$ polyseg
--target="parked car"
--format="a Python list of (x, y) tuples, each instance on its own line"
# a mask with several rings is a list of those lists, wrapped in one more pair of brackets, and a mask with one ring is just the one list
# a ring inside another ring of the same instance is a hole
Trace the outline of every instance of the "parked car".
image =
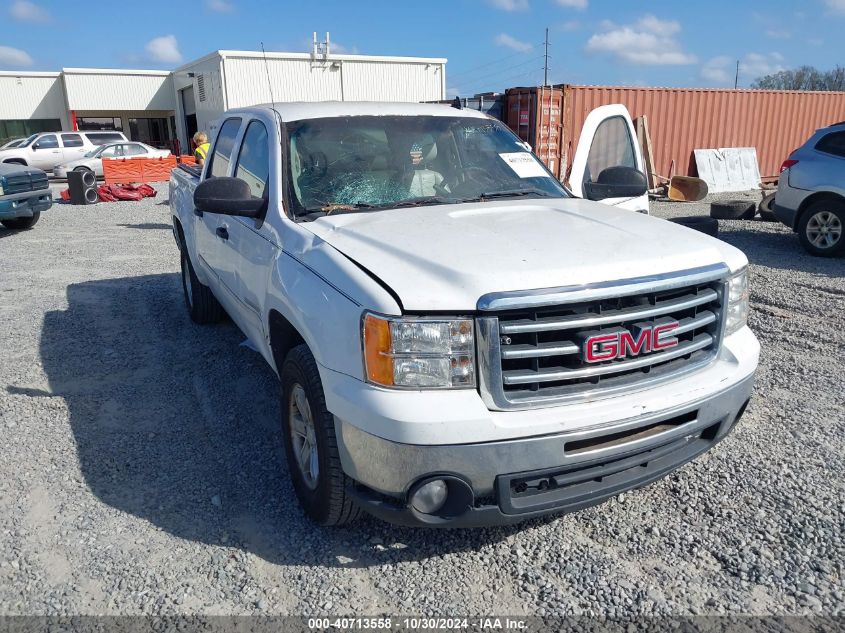
[(14, 139), (10, 140), (1, 146), (0, 145), (0, 150), (5, 149), (9, 149), (17, 147), (21, 145), (26, 139), (24, 138)]
[(792, 152), (782, 166), (773, 209), (777, 218), (796, 232), (803, 247), (812, 255), (828, 257), (845, 255), (845, 122), (817, 130), (804, 145)]
[(51, 172), (55, 165), (81, 158), (87, 153), (106, 143), (128, 141), (122, 132), (110, 131), (79, 132), (62, 132), (33, 134), (26, 139), (18, 147), (0, 150), (0, 163), (11, 163), (35, 167), (46, 171)]
[(44, 171), (37, 169), (11, 164), (0, 164), (0, 222), (8, 229), (28, 229), (35, 225), (40, 217), (40, 213), (52, 207), (52, 196), (47, 175)]
[[(281, 424), (289, 471), (300, 505), (317, 524), (343, 524), (361, 509), (395, 523), (423, 526), (474, 526), (509, 523), (548, 513), (574, 511), (658, 479), (712, 447), (734, 429), (750, 398), (760, 347), (747, 325), (748, 297), (747, 259), (741, 251), (707, 235), (648, 215), (574, 198), (508, 128), (480, 112), (439, 105), (341, 102), (258, 106), (225, 112), (202, 170), (184, 166), (171, 171), (169, 199), (187, 310), (196, 323), (214, 323), (227, 313), (281, 378)], [(622, 200), (645, 194), (645, 175), (632, 167), (600, 164), (597, 151), (583, 193), (593, 200)], [(588, 153), (609, 141), (604, 132), (582, 145)]]
[(103, 169), (102, 160), (110, 158), (135, 157), (139, 158), (144, 157), (150, 158), (165, 157), (172, 153), (168, 150), (161, 150), (139, 142), (126, 142), (122, 143), (112, 143), (100, 146), (86, 153), (84, 157), (57, 165), (53, 169), (53, 175), (60, 178), (66, 178), (69, 171), (90, 171), (99, 177), (103, 177)]

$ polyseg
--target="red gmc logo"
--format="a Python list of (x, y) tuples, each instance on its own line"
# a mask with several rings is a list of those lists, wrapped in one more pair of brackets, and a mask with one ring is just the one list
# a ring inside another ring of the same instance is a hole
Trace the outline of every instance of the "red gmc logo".
[(587, 336), (583, 341), (582, 350), (582, 357), (585, 362), (592, 363), (617, 359), (668, 349), (678, 345), (678, 339), (668, 334), (679, 327), (678, 321), (672, 321), (657, 324), (651, 323), (644, 323), (636, 324), (631, 331), (622, 329), (598, 333)]

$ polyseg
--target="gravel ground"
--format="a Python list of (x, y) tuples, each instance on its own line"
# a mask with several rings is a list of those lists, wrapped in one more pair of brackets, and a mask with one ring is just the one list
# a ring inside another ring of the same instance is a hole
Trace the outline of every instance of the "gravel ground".
[[(579, 513), (501, 529), (435, 532), (394, 527), (366, 518), (345, 529), (318, 529), (301, 516), (288, 480), (278, 424), (277, 379), (257, 354), (240, 345), (244, 338), (232, 324), (203, 328), (191, 324), (184, 308), (165, 194), (143, 202), (55, 207), (29, 232), (0, 234), (0, 614), (484, 614), (748, 614), (843, 613), (845, 604), (845, 484), (845, 396), (841, 387), (845, 354), (845, 260), (812, 259), (784, 226), (758, 221), (721, 222), (722, 238), (746, 251), (752, 263), (752, 326), (764, 346), (756, 394), (740, 427), (714, 450), (656, 484)], [(663, 217), (706, 212), (707, 205), (654, 202), (654, 214)]]

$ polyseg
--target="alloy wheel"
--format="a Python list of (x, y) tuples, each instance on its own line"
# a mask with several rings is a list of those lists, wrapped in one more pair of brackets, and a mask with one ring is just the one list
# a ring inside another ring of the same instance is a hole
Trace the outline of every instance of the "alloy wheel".
[(829, 249), (835, 246), (841, 240), (843, 229), (842, 223), (837, 215), (829, 211), (819, 211), (810, 218), (806, 227), (806, 235), (809, 242), (818, 249)]
[(297, 383), (292, 386), (288, 410), (290, 432), (293, 450), (297, 466), (307, 487), (312, 490), (317, 489), (319, 474), (318, 452), (315, 427), (309, 402), (303, 387)]

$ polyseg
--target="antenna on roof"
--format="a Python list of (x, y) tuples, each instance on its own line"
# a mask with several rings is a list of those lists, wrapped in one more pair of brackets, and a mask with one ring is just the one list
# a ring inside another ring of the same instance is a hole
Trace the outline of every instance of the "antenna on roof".
[(271, 77), (269, 71), (269, 66), (267, 61), (266, 52), (263, 42), (260, 42), (261, 46), (267, 79), (271, 103), (273, 111), (279, 120), (279, 142), (281, 143), (282, 140), (281, 135), (281, 118), (277, 112), (273, 93)]

